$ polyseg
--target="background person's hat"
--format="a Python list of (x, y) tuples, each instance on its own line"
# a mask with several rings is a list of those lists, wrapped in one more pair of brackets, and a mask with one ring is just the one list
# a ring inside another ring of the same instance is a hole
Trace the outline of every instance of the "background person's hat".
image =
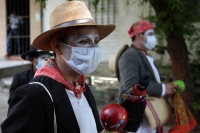
[(97, 29), (98, 33), (100, 36), (100, 40), (104, 38), (110, 34), (115, 28), (115, 25), (111, 24), (105, 25), (96, 25), (92, 17), (90, 12), (85, 4), (85, 2), (81, 1), (69, 1), (71, 2), (66, 2), (56, 7), (52, 12), (50, 16), (50, 30), (47, 31), (42, 33), (38, 36), (37, 36), (33, 42), (33, 46), (38, 49), (51, 51), (52, 49), (49, 43), (50, 43), (51, 39), (51, 35), (61, 30), (65, 29), (69, 27), (86, 26), (95, 26)]
[(49, 51), (44, 51), (38, 50), (31, 45), (30, 46), (30, 51), (24, 52), (21, 56), (21, 58), (25, 60), (29, 60), (29, 62), (32, 57), (37, 57), (43, 54), (47, 54), (51, 56), (54, 56), (52, 55), (54, 54)]

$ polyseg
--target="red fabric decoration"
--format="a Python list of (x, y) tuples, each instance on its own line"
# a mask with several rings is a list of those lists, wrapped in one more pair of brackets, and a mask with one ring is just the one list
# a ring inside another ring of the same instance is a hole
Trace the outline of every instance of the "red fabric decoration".
[(65, 85), (66, 89), (68, 89), (74, 92), (74, 93), (77, 98), (79, 93), (80, 94), (84, 92), (86, 90), (85, 85), (85, 77), (83, 74), (80, 78), (79, 81), (75, 82), (72, 84), (71, 84), (66, 80), (65, 80), (56, 64), (53, 60), (49, 58), (45, 63), (43, 67), (37, 70), (34, 77), (41, 76), (46, 76), (51, 78), (64, 85)]
[[(146, 93), (146, 89), (142, 91), (139, 91), (138, 86), (139, 85), (135, 85), (133, 88), (132, 92), (133, 94), (133, 96), (144, 96)], [(134, 102), (138, 99), (131, 99), (132, 102)]]
[(182, 98), (179, 93), (177, 93), (172, 97), (172, 101), (174, 108), (175, 111), (176, 125), (169, 130), (169, 133), (188, 133), (195, 127), (197, 123), (195, 119), (192, 114), (188, 108), (185, 104)]
[(145, 20), (140, 20), (140, 21), (133, 23), (133, 25), (128, 29), (128, 33), (131, 39), (133, 37), (138, 33), (141, 33), (146, 31), (149, 30), (153, 29), (153, 26), (150, 24), (151, 23)]

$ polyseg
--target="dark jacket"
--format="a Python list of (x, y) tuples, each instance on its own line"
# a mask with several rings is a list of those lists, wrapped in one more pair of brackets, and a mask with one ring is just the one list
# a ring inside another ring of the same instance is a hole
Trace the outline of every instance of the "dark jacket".
[[(65, 86), (62, 84), (48, 77), (40, 76), (35, 78), (30, 82), (39, 82), (43, 83), (50, 92), (53, 98), (53, 104), (48, 94), (42, 86), (35, 84), (30, 85), (29, 83), (18, 88), (14, 95), (9, 107), (8, 116), (2, 124), (1, 126), (2, 130), (2, 133), (25, 133), (23, 132), (30, 133), (54, 133), (53, 127), (54, 129), (53, 122), (54, 118), (53, 109), (53, 105), (55, 108), (57, 124), (57, 129), (58, 133), (79, 133), (80, 131), (70, 100), (65, 90)], [(92, 110), (96, 123), (98, 132), (102, 131), (103, 128), (100, 122), (99, 116), (96, 105), (95, 100), (88, 86), (86, 84), (86, 90), (84, 94)]]
[(123, 100), (120, 98), (121, 94), (124, 94), (137, 83), (138, 79), (142, 77), (146, 74), (149, 76), (149, 84), (147, 88), (147, 93), (152, 96), (159, 97), (161, 97), (162, 91), (162, 84), (158, 83), (157, 83), (155, 75), (153, 70), (147, 58), (142, 52), (138, 50), (133, 46), (132, 46), (125, 51), (120, 58), (118, 63), (120, 76), (120, 84), (119, 97), (119, 102), (120, 104)]
[(14, 75), (10, 89), (10, 93), (8, 101), (8, 103), (9, 105), (15, 92), (17, 88), (25, 84), (29, 83), (29, 80), (30, 82), (33, 78), (35, 73), (33, 69), (32, 68), (30, 69), (20, 73), (18, 73)]

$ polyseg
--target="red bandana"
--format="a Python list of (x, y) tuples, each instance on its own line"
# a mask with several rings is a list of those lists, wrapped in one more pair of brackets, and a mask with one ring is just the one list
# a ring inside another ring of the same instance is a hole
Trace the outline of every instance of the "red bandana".
[(140, 21), (133, 23), (133, 25), (129, 28), (128, 33), (131, 38), (135, 36), (137, 33), (141, 33), (146, 31), (149, 30), (153, 29), (153, 27), (148, 21), (144, 20), (140, 20)]
[(83, 74), (80, 78), (78, 82), (74, 82), (73, 85), (69, 83), (69, 82), (65, 80), (61, 73), (59, 69), (53, 60), (49, 58), (45, 63), (42, 68), (38, 69), (36, 72), (34, 77), (41, 76), (46, 76), (51, 78), (64, 85), (65, 85), (66, 89), (68, 89), (74, 92), (75, 96), (78, 97), (78, 93), (79, 94), (83, 93), (86, 89), (85, 88), (85, 77)]

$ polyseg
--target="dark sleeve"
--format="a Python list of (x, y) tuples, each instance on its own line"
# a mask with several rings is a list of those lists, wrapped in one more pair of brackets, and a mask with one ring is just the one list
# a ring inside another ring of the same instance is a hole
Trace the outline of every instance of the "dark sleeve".
[(15, 92), (17, 88), (23, 85), (21, 82), (21, 81), (18, 74), (15, 74), (12, 81), (9, 94), (8, 103), (9, 105)]
[(161, 97), (162, 91), (162, 84), (158, 83), (153, 79), (153, 75), (152, 74), (144, 62), (142, 65), (144, 66), (140, 66), (140, 61), (138, 61), (143, 59), (135, 52), (130, 50), (126, 52), (121, 56), (121, 57), (118, 63), (120, 75), (120, 83), (122, 87), (123, 85), (123, 90), (120, 90), (120, 94), (123, 94), (127, 92), (127, 90), (131, 88), (137, 83), (138, 79), (146, 74), (147, 74), (152, 77), (149, 80), (149, 85), (147, 89), (147, 93), (152, 96)]
[(31, 89), (35, 89), (36, 88), (31, 88), (31, 85), (27, 84), (28, 85), (24, 85), (18, 88), (14, 95), (9, 107), (7, 119), (6, 117), (5, 121), (1, 124), (2, 132), (3, 133), (44, 133), (45, 131), (45, 114), (43, 105), (40, 99), (40, 98), (33, 94), (33, 92), (29, 90)]
[(162, 84), (161, 83), (151, 82), (150, 80), (149, 85), (147, 89), (147, 94), (151, 96), (160, 97), (162, 96)]
[(120, 78), (120, 82), (121, 86), (123, 86), (122, 90), (120, 90), (120, 95), (125, 93), (136, 84), (138, 80), (140, 75), (139, 70), (140, 68), (138, 60), (138, 55), (134, 54), (130, 49), (127, 49), (129, 50), (124, 53), (123, 54), (119, 60), (118, 64), (119, 68)]

